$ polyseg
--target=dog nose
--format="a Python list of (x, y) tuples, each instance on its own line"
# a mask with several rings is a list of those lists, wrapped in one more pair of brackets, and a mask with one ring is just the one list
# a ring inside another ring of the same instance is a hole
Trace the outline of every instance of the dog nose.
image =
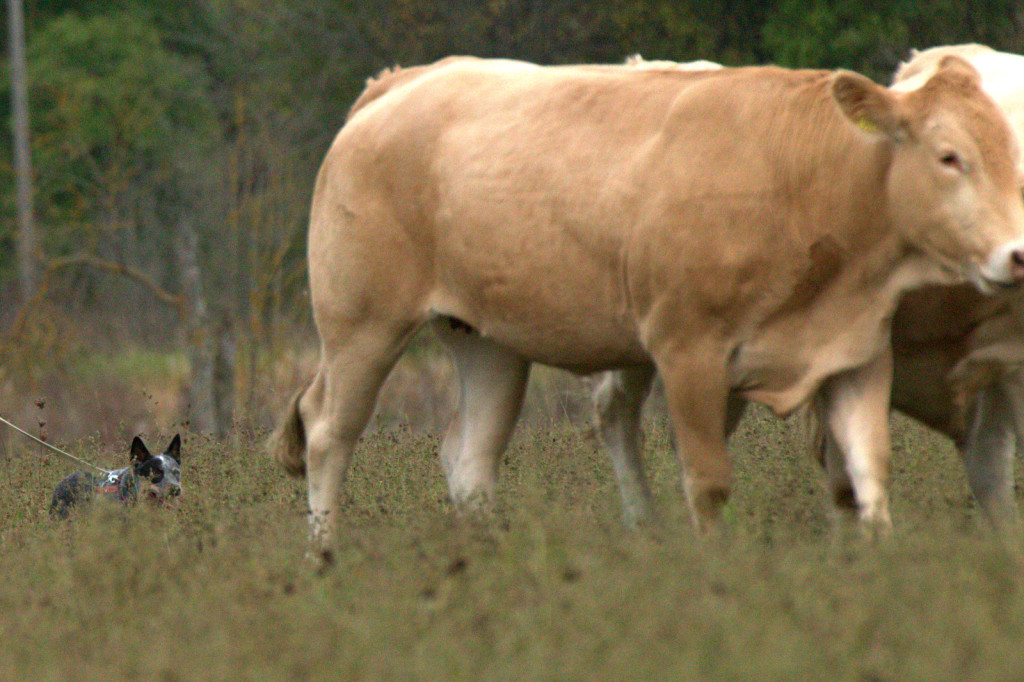
[(170, 497), (178, 497), (181, 493), (181, 488), (178, 486), (170, 487), (167, 493)]

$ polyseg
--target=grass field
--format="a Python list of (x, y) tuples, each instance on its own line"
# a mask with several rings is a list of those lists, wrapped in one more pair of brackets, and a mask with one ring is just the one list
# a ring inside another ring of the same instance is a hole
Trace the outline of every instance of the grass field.
[[(0, 463), (0, 680), (20, 679), (666, 679), (1011, 680), (1024, 678), (1024, 575), (1021, 562), (988, 536), (969, 497), (951, 444), (897, 418), (893, 491), (896, 534), (890, 541), (865, 545), (850, 528), (834, 530), (815, 469), (803, 454), (797, 427), (754, 411), (731, 441), (737, 481), (724, 539), (705, 544), (692, 532), (664, 425), (651, 423), (645, 447), (661, 522), (647, 531), (623, 530), (610, 469), (582, 428), (530, 424), (519, 431), (505, 461), (497, 517), (487, 522), (458, 521), (450, 507), (436, 458), (437, 437), (394, 427), (365, 436), (346, 486), (342, 544), (331, 567), (321, 573), (305, 561), (304, 485), (283, 477), (262, 453), (257, 435), (237, 434), (233, 445), (188, 435), (183, 448), (186, 494), (177, 510), (94, 508), (66, 523), (52, 522), (46, 514), (50, 493), (69, 467), (20, 443)], [(74, 450), (105, 466), (119, 465), (123, 457), (81, 442)]]

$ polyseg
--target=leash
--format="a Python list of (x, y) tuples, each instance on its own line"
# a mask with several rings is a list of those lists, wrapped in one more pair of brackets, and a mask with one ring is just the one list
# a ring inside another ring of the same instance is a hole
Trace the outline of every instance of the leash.
[(20, 428), (2, 417), (0, 417), (0, 421), (16, 431), (68, 459), (86, 467), (100, 471), (108, 475), (112, 474), (114, 470), (106, 469), (92, 464), (82, 459), (64, 451), (38, 438), (32, 434)]

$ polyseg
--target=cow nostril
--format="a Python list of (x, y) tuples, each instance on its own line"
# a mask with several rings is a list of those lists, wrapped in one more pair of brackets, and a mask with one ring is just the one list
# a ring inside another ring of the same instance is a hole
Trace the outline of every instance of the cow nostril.
[(1024, 283), (1024, 249), (1014, 249), (1010, 254), (1010, 261), (1009, 272), (1011, 280), (1016, 284)]

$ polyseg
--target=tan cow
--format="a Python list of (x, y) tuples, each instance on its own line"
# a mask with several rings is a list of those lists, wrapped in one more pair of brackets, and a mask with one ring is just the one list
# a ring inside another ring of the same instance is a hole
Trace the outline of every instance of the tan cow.
[[(902, 298), (893, 321), (894, 370), (893, 407), (954, 439), (962, 456), (972, 492), (994, 527), (1012, 533), (1020, 526), (1013, 496), (1013, 463), (1015, 452), (1024, 450), (1024, 301), (1020, 292), (987, 296), (967, 284), (955, 286), (931, 286), (910, 292)], [(638, 449), (640, 410), (654, 372), (637, 371), (631, 375), (601, 377), (595, 396), (599, 432), (610, 447), (628, 522), (635, 522), (649, 513), (650, 502)], [(942, 46), (916, 53), (896, 71), (893, 88), (905, 92), (921, 86), (934, 73), (943, 57), (953, 54), (968, 60), (981, 73), (983, 89), (997, 102), (1020, 141), (1024, 139), (1024, 57), (998, 52), (981, 45)], [(827, 472), (834, 499), (844, 507), (856, 502), (843, 457), (821, 431), (815, 446)], [(626, 63), (637, 67), (655, 63), (637, 58)], [(742, 403), (736, 402), (731, 424), (736, 424)], [(1019, 157), (1018, 167), (1024, 177), (1024, 157)], [(694, 68), (688, 62), (680, 68)]]
[(969, 280), (984, 288), (1014, 285), (1024, 279), (1024, 208), (1016, 184), (1012, 134), (968, 63), (951, 57), (922, 88), (898, 94), (850, 72), (790, 71), (771, 67), (701, 71), (537, 66), (505, 60), (456, 60), (407, 80), (356, 110), (328, 150), (314, 189), (309, 237), (309, 265), (313, 309), (321, 340), (321, 363), (311, 385), (296, 395), (271, 444), (275, 457), (289, 472), (307, 474), (313, 535), (326, 542), (336, 518), (341, 483), (382, 382), (416, 329), (430, 321), (451, 347), (462, 388), (458, 410), (440, 451), (452, 498), (463, 505), (488, 499), (495, 488), (498, 460), (516, 420), (531, 361), (583, 372), (653, 364), (665, 385), (690, 505), (698, 528), (715, 522), (731, 488), (731, 470), (724, 444), (729, 397), (760, 401), (785, 414), (818, 392), (832, 433), (848, 457), (863, 520), (888, 525), (889, 321), (901, 292), (921, 285)]
[[(909, 293), (901, 302), (893, 322), (895, 369), (893, 406), (952, 438), (958, 445), (973, 493), (993, 525), (1013, 531), (1019, 522), (1013, 494), (1013, 459), (1024, 434), (1024, 302), (1020, 291), (987, 298), (968, 286), (932, 287)], [(1002, 109), (1018, 140), (1024, 140), (1024, 57), (998, 52), (981, 45), (942, 46), (916, 53), (897, 69), (892, 89), (906, 92), (920, 86), (935, 72), (942, 59), (951, 54), (969, 60), (982, 76), (982, 87)], [(850, 484), (844, 472), (842, 458), (831, 441), (822, 441), (827, 446), (822, 454), (834, 490), (839, 498), (849, 497)], [(1018, 168), (1024, 178), (1024, 158), (1020, 158)]]

